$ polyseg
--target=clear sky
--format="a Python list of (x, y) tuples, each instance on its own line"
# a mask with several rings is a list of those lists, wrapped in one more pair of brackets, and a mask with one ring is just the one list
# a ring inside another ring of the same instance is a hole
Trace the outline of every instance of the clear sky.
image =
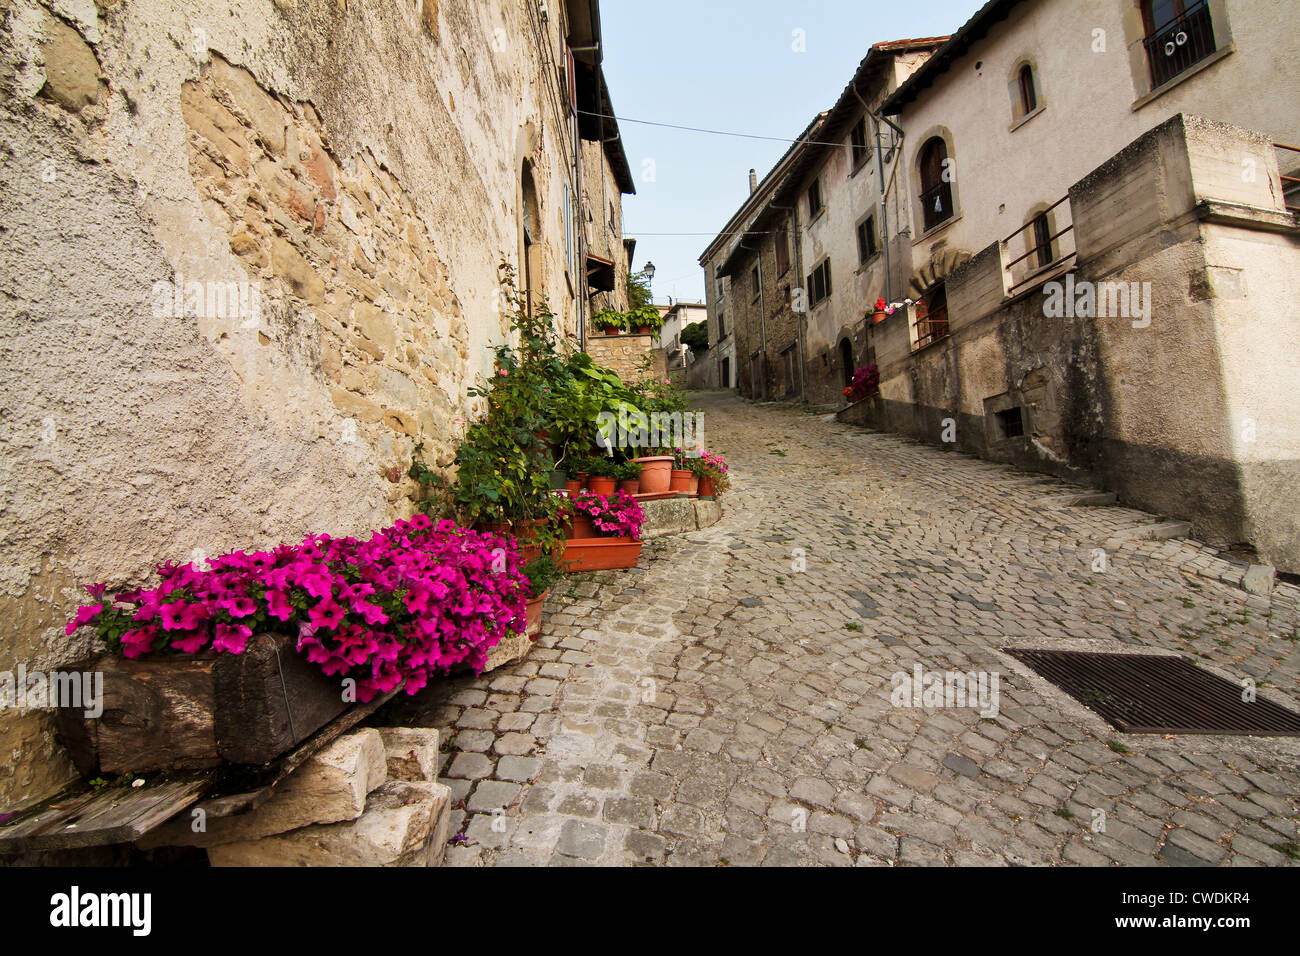
[[(615, 111), (620, 117), (784, 138), (784, 143), (704, 134), (623, 122), (620, 129), (638, 193), (624, 198), (625, 235), (637, 238), (635, 270), (652, 260), (657, 269), (653, 285), (655, 300), (704, 301), (704, 278), (697, 257), (748, 195), (748, 170), (755, 167), (761, 179), (818, 111), (831, 108), (873, 42), (952, 34), (983, 4), (980, 0), (713, 0), (605, 0), (600, 5), (605, 51), (604, 66)], [(650, 233), (703, 233), (699, 235), (654, 235)]]

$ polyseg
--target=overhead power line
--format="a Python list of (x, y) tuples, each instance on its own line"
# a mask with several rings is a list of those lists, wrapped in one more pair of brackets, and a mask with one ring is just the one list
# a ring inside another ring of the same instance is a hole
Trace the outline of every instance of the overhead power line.
[(837, 147), (845, 145), (841, 142), (825, 141), (806, 139), (778, 137), (688, 126), (623, 117), (584, 110), (578, 110), (583, 114), (624, 123), (629, 123), (708, 134), (792, 144), (796, 143)]

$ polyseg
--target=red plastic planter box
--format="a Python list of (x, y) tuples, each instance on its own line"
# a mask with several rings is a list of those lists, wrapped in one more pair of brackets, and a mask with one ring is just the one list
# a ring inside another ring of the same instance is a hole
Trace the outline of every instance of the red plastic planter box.
[(563, 558), (564, 569), (568, 573), (614, 569), (634, 568), (638, 562), (643, 542), (625, 537), (597, 537), (592, 538), (571, 539), (566, 542)]

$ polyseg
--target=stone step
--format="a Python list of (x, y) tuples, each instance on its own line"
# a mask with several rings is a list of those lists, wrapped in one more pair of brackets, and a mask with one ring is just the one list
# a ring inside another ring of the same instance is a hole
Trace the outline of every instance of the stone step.
[[(250, 841), (316, 824), (328, 824), (356, 820), (367, 810), (369, 795), (387, 781), (389, 760), (381, 731), (367, 728), (345, 735), (310, 758), (279, 785), (265, 803), (246, 813), (225, 817), (196, 820), (191, 813), (185, 813), (152, 831), (139, 841), (140, 847), (181, 846), (211, 847), (229, 843)], [(203, 829), (195, 833), (195, 826), (201, 823)]]
[(422, 867), (442, 865), (449, 833), (451, 790), (441, 784), (425, 782), (390, 781), (372, 792), (364, 813), (355, 820), (331, 824), (313, 825), (253, 841), (230, 843), (208, 848), (209, 860), (214, 867), (241, 866), (344, 866)]
[(1186, 538), (1191, 530), (1191, 522), (1172, 520), (1143, 525), (1117, 531), (1105, 542), (1104, 547), (1109, 550), (1120, 547), (1124, 542), (1136, 540), (1166, 540)]

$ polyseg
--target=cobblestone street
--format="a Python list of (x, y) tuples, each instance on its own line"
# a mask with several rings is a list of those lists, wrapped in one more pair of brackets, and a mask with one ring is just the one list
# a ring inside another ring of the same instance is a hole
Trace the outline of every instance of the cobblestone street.
[[(638, 570), (573, 577), (551, 591), (545, 635), (526, 660), (480, 678), (458, 677), (389, 706), (394, 721), (438, 727), (446, 738), (442, 778), (453, 790), (451, 865), (594, 864), (744, 865), (1045, 864), (1294, 865), (1298, 855), (1300, 739), (1123, 734), (1002, 651), (1011, 646), (1180, 653), (1236, 683), (1252, 677), (1263, 696), (1296, 709), (1300, 670), (1300, 588), (1280, 582), (1261, 596), (1241, 586), (1245, 569), (1191, 540), (1148, 540), (1141, 530), (1160, 518), (1120, 507), (1069, 505), (1085, 489), (783, 407), (748, 405), (729, 395), (705, 394), (707, 444), (731, 463), (734, 479), (721, 522), (704, 531), (648, 542)], [(930, 671), (987, 671), (1000, 675), (998, 713), (984, 717), (976, 708), (894, 706), (891, 674)], [(1096, 549), (1106, 550), (1107, 568), (1096, 571)]]

